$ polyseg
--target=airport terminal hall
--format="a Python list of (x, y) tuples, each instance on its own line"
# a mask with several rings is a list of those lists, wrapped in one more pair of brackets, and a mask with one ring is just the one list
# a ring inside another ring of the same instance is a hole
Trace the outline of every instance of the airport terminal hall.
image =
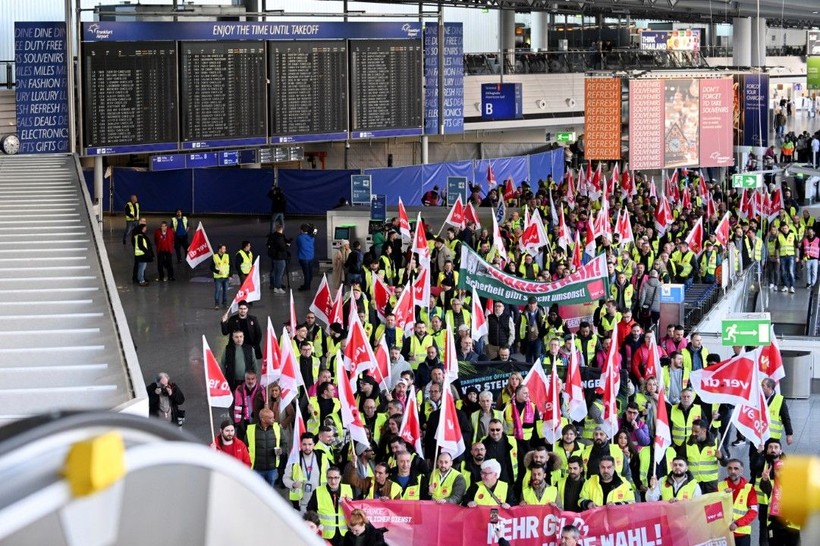
[(820, 546), (820, 335), (820, 1), (800, 0), (0, 0), (0, 469), (0, 546), (109, 546), (262, 544), (322, 546)]

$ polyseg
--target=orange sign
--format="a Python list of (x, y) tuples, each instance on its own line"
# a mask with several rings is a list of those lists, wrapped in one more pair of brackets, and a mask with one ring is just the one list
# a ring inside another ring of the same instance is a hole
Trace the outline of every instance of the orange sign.
[(597, 160), (621, 160), (621, 80), (616, 78), (587, 78), (585, 82), (585, 158)]

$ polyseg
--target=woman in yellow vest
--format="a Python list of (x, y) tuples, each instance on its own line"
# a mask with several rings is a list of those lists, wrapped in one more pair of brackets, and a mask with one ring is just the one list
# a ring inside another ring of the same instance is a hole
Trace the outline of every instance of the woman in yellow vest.
[(503, 410), (514, 397), (517, 389), (523, 381), (522, 375), (518, 372), (512, 372), (509, 377), (507, 383), (499, 395), (495, 405), (496, 409)]

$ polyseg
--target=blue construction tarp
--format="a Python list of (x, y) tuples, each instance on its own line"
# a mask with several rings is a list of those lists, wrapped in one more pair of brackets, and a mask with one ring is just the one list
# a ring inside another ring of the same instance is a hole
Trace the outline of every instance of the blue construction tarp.
[[(278, 174), (278, 183), (286, 196), (288, 212), (292, 214), (323, 214), (327, 211), (337, 206), (341, 198), (350, 201), (351, 191), (350, 175), (361, 173), (357, 170), (280, 170)], [(265, 200), (269, 212), (270, 201)]]

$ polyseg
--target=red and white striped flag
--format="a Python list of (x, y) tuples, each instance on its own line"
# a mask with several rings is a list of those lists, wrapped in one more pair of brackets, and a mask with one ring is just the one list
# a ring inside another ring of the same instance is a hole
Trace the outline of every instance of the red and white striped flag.
[(730, 238), (730, 213), (726, 211), (726, 213), (718, 224), (715, 229), (715, 237), (718, 242), (725, 247), (728, 243)]
[(357, 313), (353, 299), (351, 297), (351, 302), (348, 326), (348, 333), (344, 350), (344, 366), (352, 375), (354, 381), (362, 373), (372, 369), (375, 365), (375, 355), (374, 355), (366, 333)]
[(692, 228), (685, 240), (691, 251), (699, 256), (703, 250), (703, 244), (704, 234), (703, 219), (701, 216)]
[(426, 264), (429, 269), (430, 263), (430, 248), (429, 248), (424, 225), (421, 218), (420, 212), (417, 217), (416, 230), (412, 245), (412, 252), (418, 255), (419, 266)]
[(776, 382), (778, 382), (785, 377), (785, 371), (783, 365), (782, 357), (774, 330), (773, 324), (770, 327), (770, 345), (761, 347), (759, 351), (758, 368), (761, 374), (772, 379)]
[(375, 275), (373, 291), (373, 301), (374, 307), (380, 320), (383, 322), (385, 321), (385, 309), (393, 292), (392, 288), (388, 287), (379, 275)]
[(337, 291), (336, 297), (333, 301), (333, 305), (331, 313), (329, 317), (329, 324), (337, 323), (344, 324), (344, 313), (343, 309), (344, 301), (344, 285), (341, 285)]
[(528, 386), (529, 394), (529, 398), (539, 412), (543, 413), (548, 400), (548, 381), (540, 359), (537, 359), (533, 364), (521, 383)]
[(396, 325), (397, 329), (402, 330), (407, 336), (413, 331), (415, 324), (415, 318), (414, 297), (412, 288), (410, 282), (405, 285), (404, 289), (399, 297), (393, 310), (396, 320)]
[(562, 423), (561, 406), (562, 399), (557, 372), (557, 366), (553, 365), (552, 368), (549, 381), (547, 385), (546, 400), (543, 413), (543, 424), (542, 431), (545, 441), (550, 444), (555, 444), (557, 440), (561, 438)]
[(445, 344), (443, 361), (445, 373), (449, 381), (455, 381), (458, 379), (459, 367), (453, 331), (452, 328), (448, 327), (445, 333)]
[(473, 206), (472, 202), (468, 202), (465, 207), (465, 211), (464, 215), (465, 217), (465, 222), (471, 221), (475, 223), (476, 228), (480, 229), (481, 225), (477, 212)]

